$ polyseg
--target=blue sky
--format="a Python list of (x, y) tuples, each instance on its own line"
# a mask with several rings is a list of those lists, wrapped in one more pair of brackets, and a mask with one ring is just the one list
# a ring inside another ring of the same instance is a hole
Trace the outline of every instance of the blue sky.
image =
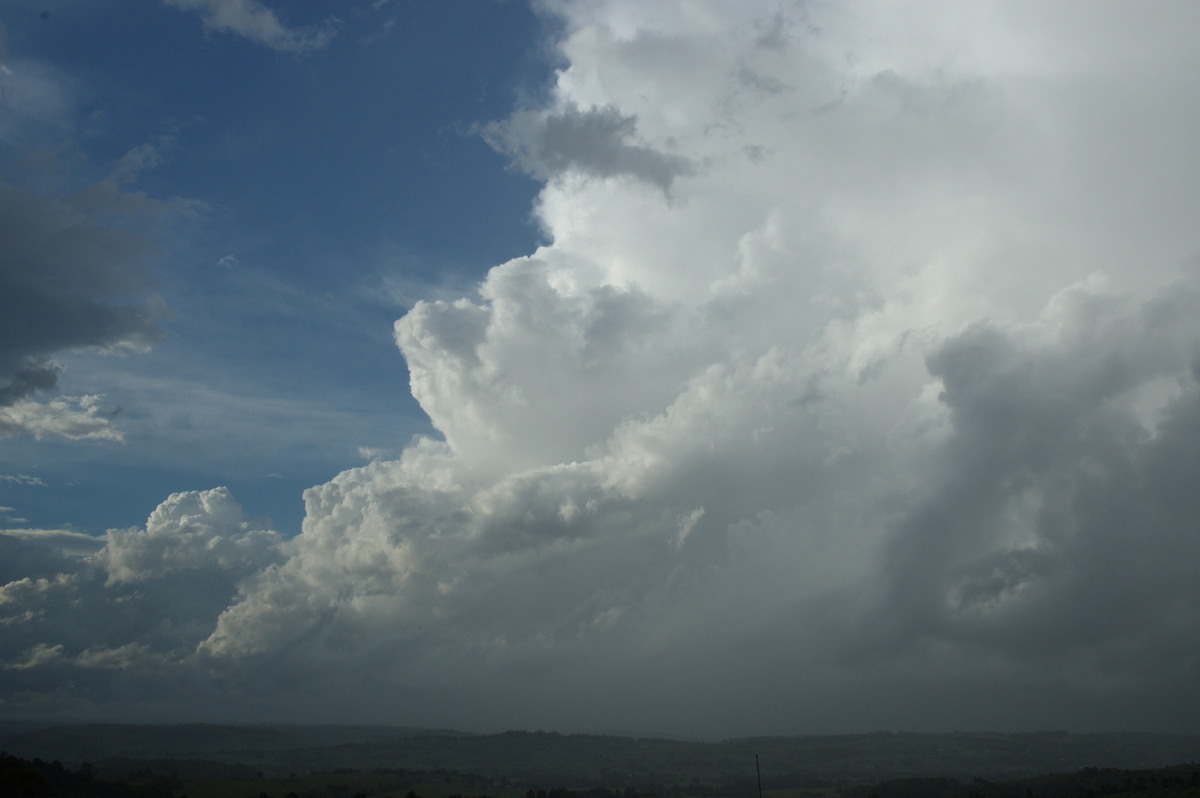
[(712, 736), (910, 729), (1195, 730), (1200, 694), (1200, 456), (1200, 159), (1199, 5), (1183, 0), (1136, 6), (1120, 2), (649, 0), (289, 3), (261, 0), (5, 3), (0, 78), (0, 714), (47, 720), (350, 721), (468, 729), (614, 730)]
[[(390, 336), (391, 321), (421, 295), (468, 286), (494, 264), (530, 250), (541, 235), (529, 213), (537, 184), (509, 168), (475, 131), (545, 91), (550, 69), (541, 31), (548, 24), (520, 2), (346, 3), (334, 18), (325, 3), (291, 3), (280, 18), (293, 27), (330, 31), (327, 45), (304, 52), (282, 51), (232, 31), (206, 28), (199, 13), (153, 2), (10, 3), (4, 14), (7, 58), (45, 76), (56, 98), (43, 110), (34, 108), (4, 143), (8, 172), (36, 152), (44, 159), (25, 180), (54, 183), (63, 194), (104, 179), (140, 147), (154, 156), (123, 188), (173, 206), (148, 236), (157, 249), (144, 259), (148, 285), (170, 308), (154, 351), (119, 357), (61, 352), (61, 385), (67, 392), (103, 393), (102, 413), (119, 409), (123, 443), (9, 439), (0, 451), (0, 472), (36, 477), (46, 484), (31, 490), (7, 484), (5, 503), (31, 525), (92, 531), (138, 524), (166, 493), (225, 484), (254, 495), (254, 511), (298, 532), (301, 490), (361, 461), (359, 446), (396, 451), (429, 425), (407, 392), (407, 372)], [(269, 404), (287, 404), (289, 418), (271, 418)]]

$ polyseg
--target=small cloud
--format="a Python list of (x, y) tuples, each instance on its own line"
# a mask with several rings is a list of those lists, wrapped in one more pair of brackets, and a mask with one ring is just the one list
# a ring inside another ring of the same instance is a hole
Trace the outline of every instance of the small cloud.
[(362, 446), (358, 446), (358, 452), (359, 456), (364, 459), (370, 461), (376, 461), (381, 459), (386, 455), (386, 451), (380, 448)]
[(7, 406), (0, 406), (0, 438), (22, 435), (30, 435), (39, 440), (48, 435), (52, 435), (74, 440), (102, 440), (123, 441), (123, 435), (111, 422), (110, 418), (99, 414), (99, 396), (89, 395), (85, 396), (61, 396), (44, 403), (26, 399)]
[(122, 183), (131, 182), (143, 173), (154, 169), (161, 165), (170, 151), (177, 150), (179, 146), (175, 136), (163, 135), (142, 144), (126, 152), (118, 162), (113, 174), (114, 179)]
[[(10, 484), (37, 487), (44, 487), (48, 484), (39, 477), (32, 476), (25, 474), (16, 474), (12, 475), (6, 474), (0, 474), (0, 482), (4, 482)], [(13, 508), (4, 508), (10, 510)]]
[(326, 47), (336, 31), (332, 20), (320, 26), (290, 27), (281, 22), (274, 12), (256, 0), (164, 0), (166, 5), (183, 10), (195, 10), (200, 12), (206, 29), (213, 29), (237, 34), (275, 50), (302, 54)]
[(637, 117), (623, 114), (614, 106), (594, 107), (585, 110), (571, 105), (554, 113), (516, 112), (506, 120), (488, 125), (481, 131), (485, 141), (499, 152), (510, 157), (519, 169), (538, 179), (548, 179), (573, 170), (598, 177), (628, 176), (653, 185), (668, 193), (676, 177), (693, 174), (694, 168), (688, 158), (661, 152), (636, 140)]
[(64, 650), (64, 645), (50, 645), (39, 643), (27, 651), (23, 660), (5, 665), (4, 670), (29, 670), (49, 664), (61, 658)]
[(84, 651), (75, 658), (75, 664), (83, 668), (125, 670), (140, 664), (154, 664), (162, 660), (162, 656), (151, 652), (147, 646), (137, 643), (130, 643), (125, 645), (113, 648), (108, 648), (101, 646), (95, 646)]
[(238, 259), (234, 255), (230, 254), (224, 256), (218, 260), (216, 266), (224, 268), (233, 268), (239, 265)]

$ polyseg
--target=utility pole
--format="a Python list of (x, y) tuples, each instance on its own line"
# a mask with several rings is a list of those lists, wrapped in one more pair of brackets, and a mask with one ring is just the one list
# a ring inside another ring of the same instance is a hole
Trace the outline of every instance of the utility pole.
[(756, 771), (758, 786), (758, 798), (763, 798), (761, 778), (761, 772), (759, 762), (759, 755), (757, 754), (755, 755), (756, 765)]

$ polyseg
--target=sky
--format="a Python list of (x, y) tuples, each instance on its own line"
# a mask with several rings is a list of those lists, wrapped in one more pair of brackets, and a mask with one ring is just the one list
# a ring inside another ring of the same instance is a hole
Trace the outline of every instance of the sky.
[(15, 0), (0, 9), (0, 716), (46, 720), (371, 722), (484, 731), (535, 729), (721, 737), (886, 730), (1199, 731), (1200, 645), (1200, 196), (1200, 8), (1191, 2), (725, 2), (721, 0), (352, 0), (339, 4), (259, 0)]

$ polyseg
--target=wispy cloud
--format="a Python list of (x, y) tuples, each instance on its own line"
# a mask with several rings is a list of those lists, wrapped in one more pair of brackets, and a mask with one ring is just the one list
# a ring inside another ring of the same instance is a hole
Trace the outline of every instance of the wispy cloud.
[(18, 528), (16, 529), (0, 529), (0, 534), (14, 539), (51, 547), (71, 556), (79, 556), (93, 554), (104, 546), (104, 539), (71, 530), (57, 529), (42, 529)]
[(46, 483), (41, 478), (24, 474), (0, 474), (0, 481), (12, 484), (41, 487), (45, 487)]
[(275, 12), (256, 0), (164, 0), (166, 5), (183, 10), (193, 10), (201, 13), (205, 27), (209, 29), (236, 34), (276, 50), (301, 54), (324, 48), (337, 32), (333, 21), (317, 26), (292, 27), (281, 22)]

